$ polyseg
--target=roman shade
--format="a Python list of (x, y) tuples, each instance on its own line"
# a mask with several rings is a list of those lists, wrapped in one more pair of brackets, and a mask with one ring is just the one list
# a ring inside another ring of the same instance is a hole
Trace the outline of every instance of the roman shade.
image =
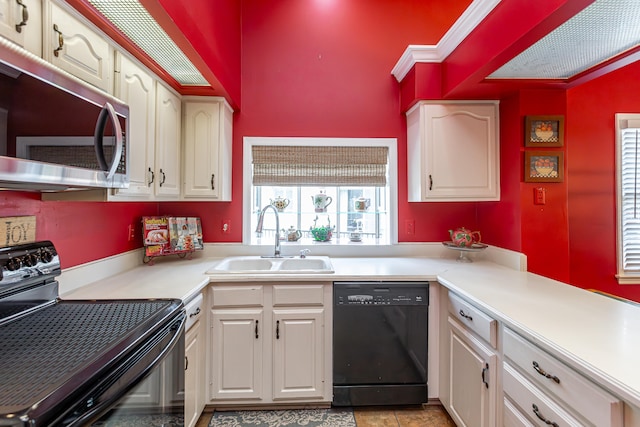
[(312, 185), (357, 186), (385, 186), (387, 182), (388, 147), (370, 146), (318, 146), (252, 145), (253, 185), (258, 186), (272, 185), (277, 186), (308, 186)]

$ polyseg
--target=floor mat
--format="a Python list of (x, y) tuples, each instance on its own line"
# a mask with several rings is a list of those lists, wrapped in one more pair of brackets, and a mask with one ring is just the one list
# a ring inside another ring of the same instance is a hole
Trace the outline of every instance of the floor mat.
[(215, 412), (209, 424), (209, 427), (295, 427), (299, 426), (310, 427), (355, 427), (356, 425), (352, 409), (348, 408), (332, 408), (326, 409), (286, 410), (235, 411), (223, 412)]

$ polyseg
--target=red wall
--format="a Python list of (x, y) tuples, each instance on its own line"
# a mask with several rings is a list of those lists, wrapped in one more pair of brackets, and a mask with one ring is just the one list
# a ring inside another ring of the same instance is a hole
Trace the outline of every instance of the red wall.
[[(365, 137), (392, 137), (398, 139), (399, 177), (399, 241), (439, 241), (448, 239), (447, 229), (463, 225), (473, 229), (476, 225), (476, 203), (407, 203), (406, 153), (406, 123), (400, 107), (400, 86), (390, 72), (409, 44), (435, 44), (469, 4), (469, 0), (450, 1), (445, 9), (438, 0), (381, 1), (359, 0), (342, 1), (332, 0), (269, 0), (260, 2), (242, 2), (242, 89), (241, 110), (234, 115), (233, 181), (233, 201), (229, 203), (163, 203), (160, 208), (162, 213), (199, 215), (203, 220), (205, 241), (238, 242), (242, 240), (242, 140), (246, 136)], [(406, 234), (405, 221), (415, 221), (415, 234)], [(223, 234), (221, 228), (226, 219), (231, 219), (231, 232)]]
[(567, 154), (569, 160), (567, 171), (569, 185), (568, 190), (568, 209), (569, 237), (571, 258), (569, 263), (571, 283), (584, 288), (595, 288), (640, 302), (640, 285), (618, 285), (615, 275), (616, 271), (615, 130), (615, 113), (640, 112), (640, 78), (640, 63), (636, 63), (568, 91), (567, 102), (569, 113), (567, 119), (567, 135), (570, 139)]
[[(60, 255), (63, 269), (137, 248), (142, 247), (140, 217), (147, 215), (157, 215), (157, 203), (133, 203), (61, 202), (53, 201), (41, 202), (39, 193), (0, 191), (0, 217), (17, 216), (36, 216), (36, 240), (52, 240)], [(136, 225), (136, 239), (128, 242), (127, 233), (128, 225)]]

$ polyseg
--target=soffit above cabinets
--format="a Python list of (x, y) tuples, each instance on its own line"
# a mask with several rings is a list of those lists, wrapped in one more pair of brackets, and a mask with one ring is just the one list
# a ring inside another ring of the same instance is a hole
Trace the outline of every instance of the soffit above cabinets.
[(486, 78), (491, 79), (569, 79), (585, 71), (632, 49), (640, 44), (640, 0), (597, 0), (550, 33), (512, 59)]
[(178, 82), (182, 85), (210, 86), (208, 82), (180, 49), (141, 4), (136, 0), (86, 0), (119, 30), (123, 33), (135, 44), (145, 52), (159, 65)]

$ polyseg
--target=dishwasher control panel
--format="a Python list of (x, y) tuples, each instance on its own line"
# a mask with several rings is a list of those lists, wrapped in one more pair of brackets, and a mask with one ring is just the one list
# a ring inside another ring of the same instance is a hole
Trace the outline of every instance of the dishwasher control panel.
[(336, 306), (397, 305), (428, 305), (428, 283), (422, 282), (336, 282), (334, 285), (334, 302)]

